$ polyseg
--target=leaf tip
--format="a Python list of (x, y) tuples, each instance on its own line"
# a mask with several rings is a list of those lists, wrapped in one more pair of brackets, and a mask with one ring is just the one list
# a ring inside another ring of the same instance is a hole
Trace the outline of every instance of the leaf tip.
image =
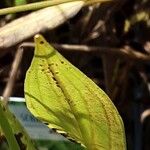
[(35, 45), (35, 55), (40, 56), (45, 56), (51, 54), (54, 50), (50, 45), (44, 38), (42, 35), (38, 34), (37, 33), (34, 37)]
[(42, 42), (43, 44), (45, 40), (42, 35), (38, 34), (37, 33), (34, 37), (34, 40), (36, 44), (41, 43)]

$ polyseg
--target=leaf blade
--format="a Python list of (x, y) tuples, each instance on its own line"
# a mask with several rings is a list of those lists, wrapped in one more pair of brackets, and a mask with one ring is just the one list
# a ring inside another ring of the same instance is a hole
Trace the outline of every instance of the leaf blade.
[[(50, 124), (50, 127), (55, 127), (62, 132), (66, 132), (68, 136), (78, 141), (85, 146), (90, 150), (97, 150), (102, 149), (109, 150), (114, 149), (126, 150), (125, 144), (124, 129), (122, 121), (120, 116), (118, 112), (113, 104), (106, 94), (90, 79), (79, 70), (70, 63), (60, 54), (53, 48), (47, 43), (41, 35), (37, 35), (35, 38), (36, 47), (35, 50), (35, 54), (30, 68), (27, 73), (26, 77), (25, 86), (25, 94), (27, 105), (30, 111), (37, 117), (46, 122)], [(38, 106), (33, 108), (33, 103)], [(29, 83), (34, 82), (34, 85)]]

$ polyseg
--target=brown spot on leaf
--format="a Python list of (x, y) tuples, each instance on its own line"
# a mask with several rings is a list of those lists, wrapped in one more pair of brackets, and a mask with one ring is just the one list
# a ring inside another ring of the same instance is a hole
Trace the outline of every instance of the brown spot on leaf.
[(44, 41), (40, 41), (40, 44), (44, 44)]
[(53, 63), (48, 64), (49, 67), (55, 64)]

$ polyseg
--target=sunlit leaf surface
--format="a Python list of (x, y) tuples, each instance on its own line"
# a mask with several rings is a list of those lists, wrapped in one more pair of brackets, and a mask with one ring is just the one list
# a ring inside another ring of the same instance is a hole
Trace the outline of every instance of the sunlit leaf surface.
[(28, 109), (38, 118), (48, 125), (50, 128), (54, 128), (60, 133), (65, 135), (69, 138), (73, 139), (80, 143), (84, 146), (89, 150), (126, 150), (125, 141), (124, 128), (122, 120), (118, 112), (113, 104), (106, 94), (90, 79), (74, 66), (69, 62), (48, 43), (44, 39), (41, 35), (35, 35), (35, 50), (33, 59), (30, 67), (26, 74), (25, 85), (25, 97)]

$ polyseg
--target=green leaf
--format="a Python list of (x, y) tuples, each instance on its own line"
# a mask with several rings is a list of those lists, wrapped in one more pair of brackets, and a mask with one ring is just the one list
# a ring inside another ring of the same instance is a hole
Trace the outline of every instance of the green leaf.
[(33, 59), (30, 67), (26, 74), (25, 85), (25, 95), (26, 103), (28, 108), (34, 116), (38, 118), (48, 125), (48, 127), (57, 129), (57, 133), (58, 132), (65, 135), (69, 138), (73, 139), (80, 143), (84, 146), (89, 150), (126, 150), (124, 128), (122, 120), (118, 112), (113, 104), (107, 95), (90, 79), (68, 61), (48, 43), (45, 40), (41, 35), (35, 35), (35, 50)]
[(15, 0), (14, 4), (15, 2), (15, 6), (26, 4), (28, 2), (25, 0)]
[(0, 125), (1, 129), (3, 132), (8, 142), (10, 150), (16, 149), (14, 150), (20, 150), (19, 146), (16, 139), (14, 135), (10, 124), (7, 117), (8, 117), (5, 112), (6, 112), (7, 108), (7, 107), (4, 106), (1, 100), (0, 98)]
[[(33, 143), (28, 135), (25, 130), (15, 116), (11, 113), (7, 107), (5, 107), (1, 101), (0, 99), (0, 124), (1, 128), (0, 132), (0, 138), (5, 136), (7, 140), (10, 147), (10, 150), (25, 150), (23, 149), (30, 150), (36, 150), (36, 149)], [(3, 133), (1, 131), (2, 129)]]

